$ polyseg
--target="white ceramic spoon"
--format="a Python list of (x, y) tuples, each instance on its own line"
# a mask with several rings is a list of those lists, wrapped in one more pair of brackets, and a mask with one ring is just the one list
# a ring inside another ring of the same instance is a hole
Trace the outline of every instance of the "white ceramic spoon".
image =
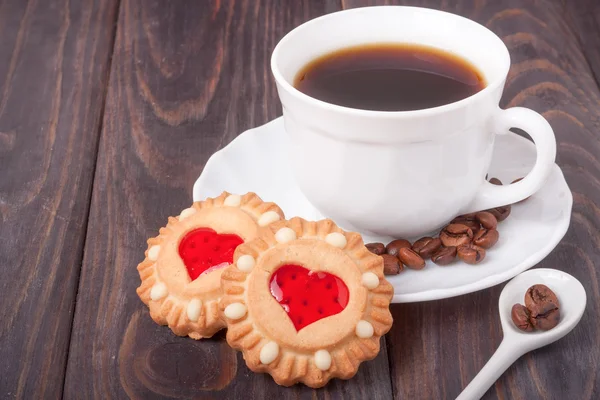
[[(551, 269), (532, 269), (521, 274), (512, 279), (502, 290), (499, 300), (499, 311), (504, 337), (499, 347), (483, 368), (456, 399), (459, 400), (479, 400), (503, 373), (511, 365), (525, 353), (549, 344), (563, 337), (575, 327), (582, 317), (586, 304), (586, 293), (584, 288), (576, 278), (562, 271)], [(511, 308), (516, 303), (524, 304), (524, 296), (527, 289), (534, 284), (543, 284), (547, 286), (556, 294), (560, 304), (560, 322), (556, 327), (548, 331), (523, 332), (514, 326), (511, 317)]]

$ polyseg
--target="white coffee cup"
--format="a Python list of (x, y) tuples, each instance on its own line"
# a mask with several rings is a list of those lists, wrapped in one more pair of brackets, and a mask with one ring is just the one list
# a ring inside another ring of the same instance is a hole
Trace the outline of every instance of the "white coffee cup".
[[(316, 209), (346, 229), (374, 235), (412, 238), (435, 231), (458, 215), (518, 202), (536, 192), (544, 183), (555, 160), (556, 142), (552, 128), (542, 116), (532, 110), (518, 107), (502, 110), (499, 104), (510, 65), (509, 53), (502, 40), (485, 27), (473, 21), (450, 13), (418, 7), (382, 6), (360, 8), (332, 13), (304, 23), (287, 34), (277, 45), (272, 55), (271, 66), (282, 105), (285, 128), (291, 140), (290, 163), (299, 188)], [(322, 55), (350, 46), (383, 43), (414, 43), (431, 46), (451, 52), (471, 62), (484, 76), (487, 87), (466, 99), (438, 107), (413, 111), (390, 112), (353, 109), (324, 102), (308, 96), (293, 87), (294, 77), (306, 64)], [(505, 186), (491, 185), (485, 178), (491, 159), (495, 134), (506, 134), (510, 128), (521, 128), (531, 136), (537, 148), (537, 161), (530, 173), (520, 182)]]

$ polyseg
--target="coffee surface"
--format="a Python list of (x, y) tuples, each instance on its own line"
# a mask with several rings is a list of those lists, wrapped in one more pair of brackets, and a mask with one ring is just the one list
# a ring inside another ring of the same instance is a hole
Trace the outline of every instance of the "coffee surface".
[(466, 98), (482, 90), (485, 86), (483, 75), (468, 61), (445, 51), (425, 46), (410, 44), (370, 44), (342, 49), (315, 59), (300, 70), (294, 81), (294, 87), (313, 98), (337, 105), (358, 109), (382, 111), (408, 111), (435, 107), (455, 102)]

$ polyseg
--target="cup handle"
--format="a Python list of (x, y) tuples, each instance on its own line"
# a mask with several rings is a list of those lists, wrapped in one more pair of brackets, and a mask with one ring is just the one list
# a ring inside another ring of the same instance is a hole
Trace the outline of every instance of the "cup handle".
[(495, 119), (497, 130), (500, 134), (508, 133), (510, 128), (519, 128), (528, 133), (535, 143), (537, 154), (536, 162), (529, 174), (520, 181), (516, 183), (504, 186), (495, 185), (485, 181), (473, 200), (461, 214), (465, 214), (515, 203), (528, 197), (540, 189), (545, 182), (554, 164), (556, 155), (556, 141), (553, 130), (547, 120), (538, 113), (530, 109), (519, 107), (515, 107), (505, 110), (500, 110)]

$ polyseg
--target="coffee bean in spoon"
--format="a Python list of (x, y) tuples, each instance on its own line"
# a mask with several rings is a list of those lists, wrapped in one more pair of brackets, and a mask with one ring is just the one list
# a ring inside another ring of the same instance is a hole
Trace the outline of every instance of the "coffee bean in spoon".
[(537, 306), (532, 309), (528, 307), (528, 309), (530, 312), (530, 319), (535, 329), (547, 331), (557, 326), (560, 320), (560, 313), (559, 309), (557, 305), (551, 302), (547, 302), (542, 304), (538, 307)]
[(418, 240), (413, 244), (412, 249), (424, 259), (429, 258), (442, 246), (440, 238), (427, 237), (423, 237)]
[(422, 257), (410, 248), (400, 248), (398, 256), (400, 260), (406, 267), (419, 270), (425, 268), (425, 262)]
[(559, 300), (556, 295), (548, 286), (541, 284), (537, 284), (528, 288), (525, 294), (524, 301), (527, 308), (531, 310), (536, 307), (538, 307), (542, 304), (547, 303), (552, 303), (558, 307), (560, 306)]
[(525, 332), (530, 332), (534, 330), (533, 324), (530, 319), (530, 314), (527, 308), (521, 304), (513, 304), (511, 311), (511, 318), (516, 327)]
[(486, 252), (484, 248), (475, 245), (471, 243), (463, 244), (457, 247), (457, 255), (459, 259), (468, 264), (474, 265), (478, 264), (484, 260), (486, 255)]
[(487, 229), (483, 228), (478, 232), (474, 235), (472, 243), (477, 246), (481, 247), (485, 249), (489, 249), (496, 244), (499, 238), (499, 232), (495, 229)]
[(377, 243), (369, 243), (364, 246), (371, 252), (377, 255), (381, 255), (385, 253), (386, 249), (384, 244), (376, 242)]
[(384, 261), (384, 275), (397, 275), (403, 270), (403, 266), (398, 258), (395, 256), (386, 254), (381, 255)]
[(498, 222), (495, 216), (491, 213), (486, 211), (481, 211), (483, 212), (478, 212), (475, 216), (476, 220), (481, 224), (481, 226), (487, 229), (495, 229), (497, 228), (497, 224)]
[(431, 260), (436, 264), (442, 266), (448, 265), (455, 261), (457, 255), (457, 251), (456, 247), (453, 246), (449, 247), (442, 247), (437, 250), (432, 256)]
[(440, 239), (442, 243), (445, 247), (455, 247), (464, 244), (470, 243), (473, 237), (473, 233), (471, 229), (467, 226), (462, 224), (450, 224), (443, 229), (440, 233)]
[(489, 180), (489, 183), (496, 185), (501, 185), (499, 186), (503, 185), (502, 181), (497, 178), (494, 177)]
[(411, 247), (411, 243), (407, 240), (403, 239), (397, 239), (389, 243), (386, 247), (386, 253), (395, 256), (397, 256), (401, 248), (409, 248)]

